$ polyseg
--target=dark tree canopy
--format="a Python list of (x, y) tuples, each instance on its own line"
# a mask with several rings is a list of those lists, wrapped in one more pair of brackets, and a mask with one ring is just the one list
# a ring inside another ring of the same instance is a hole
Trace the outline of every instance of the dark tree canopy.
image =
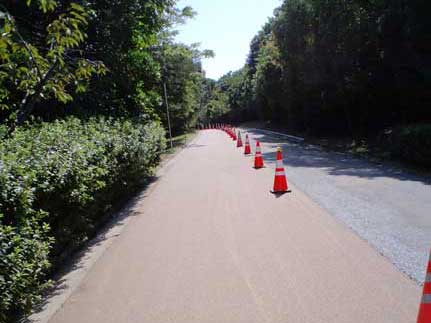
[[(397, 0), (364, 1), (360, 0), (285, 0), (281, 6), (275, 10), (274, 16), (252, 40), (246, 65), (240, 72), (231, 73), (222, 78), (217, 85), (227, 97), (227, 117), (237, 120), (256, 118), (274, 121), (291, 130), (316, 134), (337, 134), (359, 137), (381, 131), (388, 127), (406, 124), (431, 122), (431, 98), (429, 89), (431, 84), (431, 23), (426, 13), (431, 9), (430, 1), (420, 0), (405, 1)], [(245, 99), (238, 107), (238, 92), (244, 95)], [(237, 81), (239, 73), (243, 76)]]
[(196, 47), (176, 43), (174, 27), (195, 14), (190, 7), (177, 9), (175, 0), (106, 0), (72, 1), (54, 0), (22, 1), (8, 0), (0, 8), (0, 26), (3, 35), (0, 42), (0, 121), (14, 127), (33, 117), (49, 121), (71, 115), (87, 117), (94, 115), (125, 116), (143, 116), (149, 120), (166, 121), (163, 97), (163, 81), (167, 84), (169, 102), (172, 106), (172, 120), (175, 133), (194, 126), (197, 118), (204, 75), (201, 66), (201, 57), (211, 55), (211, 51), (201, 51)]

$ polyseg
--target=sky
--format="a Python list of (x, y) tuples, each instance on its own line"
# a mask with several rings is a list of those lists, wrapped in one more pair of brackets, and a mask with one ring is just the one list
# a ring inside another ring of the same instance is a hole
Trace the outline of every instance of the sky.
[(203, 60), (203, 66), (206, 72), (206, 76), (210, 78), (217, 79), (228, 72), (237, 70), (244, 66), (247, 55), (249, 51), (249, 46), (252, 39), (272, 15), (275, 8), (281, 5), (282, 0), (179, 0), (178, 7), (190, 6), (197, 12), (197, 16), (191, 20), (188, 20), (186, 24), (177, 28), (179, 32), (177, 40), (186, 44), (201, 43), (201, 49), (212, 49), (215, 53), (215, 58), (207, 59)]

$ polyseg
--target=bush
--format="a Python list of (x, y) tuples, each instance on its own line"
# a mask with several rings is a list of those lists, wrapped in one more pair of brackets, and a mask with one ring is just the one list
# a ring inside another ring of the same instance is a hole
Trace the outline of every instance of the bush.
[(8, 130), (6, 126), (4, 125), (0, 125), (0, 141), (4, 139), (3, 138), (7, 135), (7, 130)]
[(413, 125), (401, 127), (395, 130), (394, 131), (391, 140), (391, 150), (394, 155), (399, 158), (410, 163), (427, 167), (431, 167), (431, 124), (420, 124), (418, 125)]
[(0, 322), (7, 322), (10, 318), (15, 316), (21, 312), (30, 312), (34, 302), (39, 300), (41, 292), (48, 286), (48, 282), (43, 283), (44, 274), (50, 265), (48, 258), (49, 254), (49, 248), (52, 241), (47, 235), (49, 229), (47, 225), (41, 225), (34, 219), (28, 219), (20, 227), (14, 227), (0, 224)]
[(151, 176), (153, 168), (157, 163), (161, 152), (165, 149), (165, 131), (158, 123), (144, 124), (138, 121), (97, 118), (84, 122), (76, 118), (70, 118), (66, 120), (19, 129), (14, 132), (13, 136), (0, 142), (0, 241), (1, 245), (0, 282), (1, 290), (0, 311), (4, 317), (17, 312), (28, 312), (44, 285), (42, 278), (48, 267), (47, 253), (50, 249), (50, 262), (55, 262), (65, 250), (70, 250), (81, 244), (93, 234), (104, 215), (116, 203), (140, 187)]

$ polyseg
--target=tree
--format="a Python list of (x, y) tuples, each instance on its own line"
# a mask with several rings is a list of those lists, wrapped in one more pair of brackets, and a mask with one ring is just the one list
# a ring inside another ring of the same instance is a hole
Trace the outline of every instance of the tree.
[(266, 120), (284, 120), (283, 105), (282, 105), (284, 94), (284, 90), (280, 81), (282, 77), (282, 67), (280, 63), (280, 56), (278, 48), (275, 43), (272, 36), (269, 36), (261, 46), (257, 60), (256, 71), (254, 78), (254, 91), (256, 103), (260, 118)]
[[(399, 124), (431, 120), (429, 91), (425, 90), (430, 86), (431, 51), (428, 45), (431, 26), (424, 12), (431, 8), (431, 4), (422, 0), (405, 1), (397, 0), (368, 1), (356, 0), (285, 0), (281, 6), (275, 10), (274, 17), (259, 31), (250, 44), (250, 51), (245, 67), (240, 71), (246, 71), (242, 78), (241, 85), (236, 87), (246, 99), (242, 103), (241, 119), (246, 121), (249, 115), (277, 122), (291, 130), (318, 134), (346, 135), (358, 138), (374, 136), (386, 128)], [(238, 108), (227, 100), (231, 114)], [(232, 89), (228, 87), (221, 88), (231, 98)]]
[[(81, 56), (78, 49), (87, 37), (83, 31), (90, 13), (84, 7), (72, 2), (67, 8), (62, 7), (60, 14), (55, 11), (61, 7), (55, 0), (40, 0), (35, 10), (44, 14), (52, 13), (55, 17), (47, 25), (45, 30), (37, 35), (38, 41), (32, 41), (33, 35), (27, 32), (22, 34), (14, 18), (6, 8), (0, 11), (1, 30), (0, 49), (0, 109), (9, 111), (9, 118), (13, 117), (15, 125), (21, 125), (33, 111), (35, 105), (38, 101), (53, 98), (63, 103), (72, 101), (71, 86), (77, 94), (84, 91), (88, 82), (93, 74), (103, 74), (105, 70), (102, 62), (86, 59)], [(27, 5), (31, 5), (31, 1), (27, 1)]]
[[(162, 43), (160, 50), (159, 63), (162, 68), (162, 74), (163, 82), (165, 82), (168, 90), (168, 98), (171, 115), (171, 120), (174, 132), (178, 133), (195, 126), (198, 118), (199, 110), (201, 106), (201, 99), (203, 88), (204, 76), (201, 64), (202, 57), (206, 57), (214, 55), (211, 51), (202, 51), (198, 49), (198, 44), (189, 46), (182, 44), (177, 44), (168, 39)], [(161, 108), (158, 110), (160, 118), (166, 122), (164, 110)]]

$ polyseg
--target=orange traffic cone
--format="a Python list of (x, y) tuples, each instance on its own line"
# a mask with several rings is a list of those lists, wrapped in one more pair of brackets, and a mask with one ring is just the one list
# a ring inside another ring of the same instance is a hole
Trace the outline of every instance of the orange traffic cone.
[(241, 137), (241, 133), (239, 131), (238, 133), (237, 148), (241, 147), (243, 146)]
[(276, 159), (276, 168), (275, 172), (274, 185), (272, 193), (277, 194), (285, 193), (287, 192), (291, 192), (288, 188), (287, 180), (286, 179), (285, 170), (283, 166), (282, 154), (281, 149), (280, 147), (277, 148)]
[(423, 295), (421, 301), (419, 312), (418, 316), (417, 323), (427, 323), (431, 322), (431, 255), (428, 263), (426, 275), (423, 290)]
[(246, 138), (245, 145), (244, 154), (247, 155), (251, 154), (251, 152), (249, 140), (248, 134), (246, 134)]
[(260, 143), (257, 139), (256, 143), (256, 147), (255, 158), (254, 167), (255, 169), (259, 169), (263, 167), (264, 167), (263, 159), (261, 151)]
[(232, 136), (233, 141), (236, 141), (237, 139), (235, 127), (232, 131), (232, 135), (233, 137)]

